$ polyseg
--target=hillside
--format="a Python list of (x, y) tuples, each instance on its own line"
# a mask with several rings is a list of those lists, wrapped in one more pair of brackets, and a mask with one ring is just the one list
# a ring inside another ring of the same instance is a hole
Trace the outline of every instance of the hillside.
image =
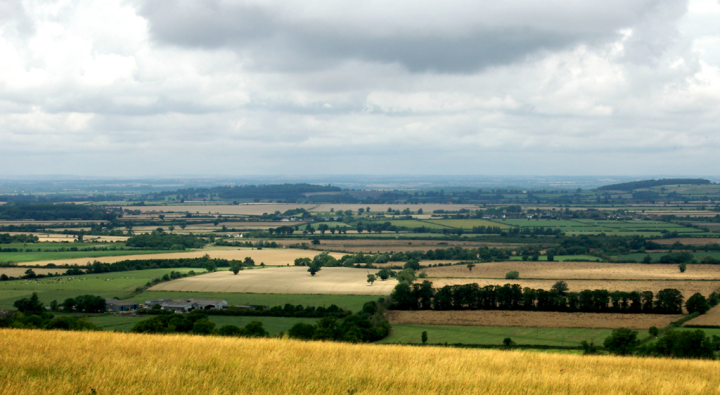
[(0, 394), (208, 394), (233, 394), (244, 393), (267, 394), (367, 394), (376, 393), (399, 394), (466, 394), (550, 393), (579, 395), (603, 393), (624, 394), (714, 393), (720, 385), (716, 361), (700, 361), (606, 357), (429, 347), (360, 345), (268, 339), (251, 339), (164, 335), (140, 335), (113, 333), (12, 330), (0, 330), (0, 347), (5, 351), (0, 356)]
[(669, 185), (707, 185), (712, 183), (708, 180), (704, 179), (661, 179), (659, 180), (645, 180), (608, 185), (597, 188), (597, 190), (618, 191), (624, 191), (631, 192), (636, 189), (646, 188)]

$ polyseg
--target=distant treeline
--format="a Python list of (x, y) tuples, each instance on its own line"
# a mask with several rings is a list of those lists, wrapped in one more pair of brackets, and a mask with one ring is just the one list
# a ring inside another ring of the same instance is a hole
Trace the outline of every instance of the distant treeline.
[[(428, 280), (421, 283), (408, 284), (404, 282), (398, 283), (391, 296), (392, 301), (391, 308), (399, 310), (514, 310), (537, 311), (606, 313), (682, 314), (683, 294), (676, 289), (663, 289), (655, 295), (651, 291), (637, 292), (629, 292), (601, 290), (586, 290), (579, 292), (567, 292), (567, 285), (557, 284), (550, 290), (523, 288), (518, 284), (492, 285), (481, 287), (477, 284), (446, 286), (436, 290)], [(717, 299), (717, 295), (711, 295), (711, 298)]]
[(711, 184), (711, 180), (701, 179), (675, 179), (645, 180), (608, 185), (597, 188), (597, 190), (620, 190), (630, 192), (636, 189), (647, 188), (668, 185), (704, 185)]
[(165, 191), (147, 195), (145, 198), (149, 200), (161, 200), (168, 196), (177, 196), (181, 199), (199, 199), (216, 197), (222, 199), (265, 199), (293, 201), (306, 198), (305, 193), (341, 192), (341, 188), (332, 186), (315, 185), (304, 183), (296, 184), (249, 185), (237, 186), (224, 186), (209, 188), (190, 188), (173, 191)]
[(16, 204), (9, 203), (4, 205), (0, 205), (0, 220), (18, 220), (27, 219), (47, 221), (52, 220), (111, 220), (116, 217), (116, 213), (109, 211), (105, 208), (100, 208), (88, 205), (70, 204), (48, 204), (44, 203), (32, 204), (26, 204), (24, 203)]
[(0, 244), (21, 243), (34, 243), (39, 241), (39, 239), (36, 235), (28, 234), (11, 235), (6, 233), (7, 234), (0, 234)]
[(206, 243), (203, 239), (190, 235), (185, 235), (169, 234), (155, 231), (148, 234), (142, 234), (131, 237), (126, 241), (126, 246), (130, 247), (151, 249), (170, 250), (182, 250), (186, 248), (203, 248)]
[[(205, 310), (204, 313), (209, 315), (232, 316), (254, 316), (277, 317), (314, 318), (320, 318), (328, 316), (343, 318), (352, 314), (350, 311), (344, 310), (333, 304), (328, 307), (320, 306), (307, 306), (286, 304), (283, 306), (275, 306), (268, 309), (263, 306), (255, 306), (255, 308), (239, 308), (231, 307), (227, 309), (217, 309)], [(139, 309), (139, 314), (175, 314), (169, 310), (162, 310), (158, 308)]]

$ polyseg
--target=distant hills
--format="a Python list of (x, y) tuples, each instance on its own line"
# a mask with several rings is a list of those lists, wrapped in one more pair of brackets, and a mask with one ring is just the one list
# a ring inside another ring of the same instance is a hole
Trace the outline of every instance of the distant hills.
[(608, 185), (597, 188), (597, 190), (615, 190), (631, 192), (636, 189), (648, 188), (653, 187), (669, 185), (707, 185), (711, 184), (711, 180), (701, 179), (687, 179), (678, 178), (674, 179), (644, 180)]

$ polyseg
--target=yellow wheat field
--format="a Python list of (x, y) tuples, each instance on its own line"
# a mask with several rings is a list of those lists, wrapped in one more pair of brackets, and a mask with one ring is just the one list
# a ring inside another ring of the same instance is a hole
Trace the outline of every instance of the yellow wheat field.
[(497, 351), (426, 347), (359, 345), (267, 339), (243, 339), (231, 338), (44, 331), (0, 330), (0, 394), (89, 394), (92, 388), (98, 395), (113, 394), (324, 394), (649, 394), (716, 394), (720, 389), (719, 363), (714, 361), (647, 359), (550, 354), (515, 351)]

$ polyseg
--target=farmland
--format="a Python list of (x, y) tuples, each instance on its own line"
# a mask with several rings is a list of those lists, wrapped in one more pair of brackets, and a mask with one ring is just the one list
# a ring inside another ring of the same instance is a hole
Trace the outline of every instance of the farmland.
[(580, 395), (606, 393), (646, 395), (678, 393), (689, 394), (712, 394), (720, 387), (716, 362), (624, 357), (586, 356), (483, 350), (456, 349), (441, 347), (374, 346), (319, 342), (304, 342), (274, 339), (245, 339), (174, 335), (142, 335), (115, 333), (86, 333), (50, 331), (0, 330), (0, 348), (10, 351), (0, 354), (0, 394), (65, 394), (91, 393), (91, 388), (99, 394), (185, 394), (196, 393), (235, 394), (240, 387), (243, 392), (262, 394), (295, 393), (315, 394), (368, 393), (405, 394), (469, 393), (484, 394), (517, 393), (543, 393)]
[(503, 344), (503, 339), (509, 337), (518, 344), (529, 345), (558, 346), (576, 346), (582, 341), (598, 343), (611, 334), (611, 329), (558, 328), (530, 327), (507, 327), (440, 325), (426, 325), (394, 324), (392, 334), (378, 343), (403, 343), (416, 344), (421, 343), (421, 335), (423, 331), (427, 332), (430, 343), (498, 345)]
[(669, 264), (624, 264), (588, 262), (548, 262), (513, 261), (509, 262), (492, 262), (478, 263), (471, 271), (463, 265), (436, 267), (422, 269), (432, 278), (461, 278), (498, 279), (505, 281), (505, 274), (512, 270), (518, 271), (523, 279), (591, 280), (708, 280), (717, 281), (717, 286), (720, 287), (720, 265), (692, 264), (686, 272), (682, 273), (678, 270), (677, 265)]
[(324, 268), (314, 276), (309, 275), (306, 267), (287, 267), (285, 268), (271, 268), (259, 270), (241, 271), (237, 276), (230, 272), (219, 272), (188, 278), (181, 279), (153, 286), (150, 291), (216, 292), (266, 293), (271, 294), (319, 294), (342, 295), (389, 295), (396, 284), (396, 280), (378, 281), (372, 286), (367, 281), (368, 269), (362, 269), (330, 267)]
[(504, 224), (524, 228), (542, 227), (560, 230), (567, 235), (590, 235), (604, 233), (608, 235), (627, 236), (631, 236), (635, 235), (649, 237), (656, 237), (662, 235), (662, 231), (675, 232), (682, 236), (691, 237), (696, 234), (703, 234), (702, 230), (671, 223), (656, 221), (601, 220), (579, 219), (572, 220), (532, 219), (499, 219), (494, 221)]
[[(106, 263), (111, 263), (129, 259), (139, 260), (146, 259), (169, 259), (198, 258), (207, 255), (211, 258), (215, 259), (242, 260), (246, 257), (251, 257), (259, 266), (261, 262), (267, 265), (282, 265), (293, 264), (296, 258), (308, 257), (311, 258), (319, 253), (316, 251), (310, 251), (298, 249), (267, 249), (259, 250), (255, 249), (227, 248), (214, 248), (212, 249), (207, 249), (184, 252), (165, 252), (146, 254), (139, 254), (119, 256), (109, 256), (94, 258), (94, 260)], [(56, 259), (40, 261), (25, 262), (24, 265), (45, 265), (49, 263), (53, 263), (57, 265), (66, 264), (74, 264), (83, 265), (87, 263), (87, 259)], [(338, 259), (343, 254), (332, 254)]]
[(590, 313), (570, 313), (527, 311), (512, 311), (493, 310), (489, 311), (390, 311), (386, 313), (391, 324), (436, 325), (450, 325), (480, 327), (576, 328), (597, 329), (626, 327), (645, 330), (652, 326), (664, 327), (683, 316), (677, 315), (633, 314)]

